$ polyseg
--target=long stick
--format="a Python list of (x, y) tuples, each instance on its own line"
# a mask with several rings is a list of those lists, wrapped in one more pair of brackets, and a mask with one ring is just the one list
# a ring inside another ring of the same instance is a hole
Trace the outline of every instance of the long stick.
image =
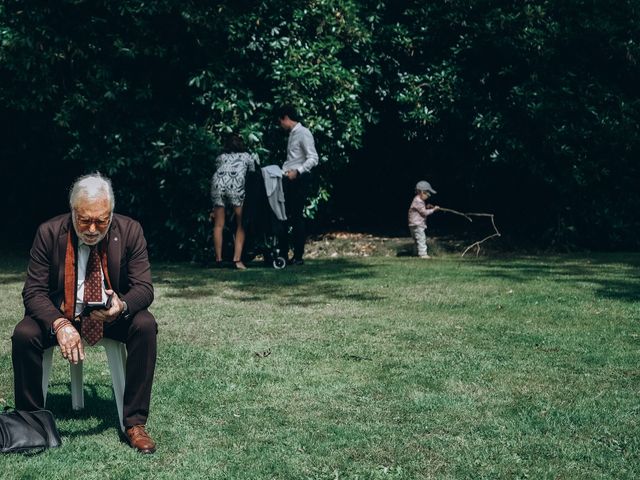
[(439, 207), (439, 211), (449, 212), (455, 214), (459, 215), (464, 217), (471, 222), (472, 222), (472, 219), (467, 214), (450, 209), (441, 207)]
[(476, 242), (469, 246), (465, 249), (461, 256), (464, 256), (468, 251), (469, 250), (475, 246), (476, 248), (476, 256), (478, 256), (480, 249), (480, 244), (492, 238), (497, 236), (501, 236), (500, 233), (495, 233), (485, 238), (480, 241)]
[(447, 212), (459, 215), (464, 217), (471, 222), (472, 222), (471, 216), (475, 216), (490, 217), (491, 222), (494, 229), (494, 233), (477, 242), (475, 242), (467, 247), (466, 247), (461, 256), (463, 257), (468, 251), (474, 247), (476, 247), (476, 256), (478, 256), (480, 249), (480, 245), (486, 241), (492, 238), (501, 236), (501, 234), (496, 227), (494, 218), (494, 214), (486, 213), (464, 213), (454, 210), (446, 208), (439, 207), (439, 211)]

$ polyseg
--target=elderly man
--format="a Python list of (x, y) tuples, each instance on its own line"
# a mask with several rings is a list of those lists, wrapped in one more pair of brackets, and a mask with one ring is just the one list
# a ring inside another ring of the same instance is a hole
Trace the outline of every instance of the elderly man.
[[(309, 130), (301, 124), (299, 116), (295, 108), (291, 105), (283, 105), (278, 112), (278, 120), (281, 127), (289, 132), (287, 151), (287, 157), (282, 167), (283, 173), (283, 187), (285, 199), (287, 220), (290, 227), (293, 244), (293, 258), (286, 262), (291, 265), (302, 265), (306, 238), (305, 234), (303, 213), (308, 193), (311, 169), (317, 165), (319, 158), (316, 150), (313, 136)], [(281, 250), (288, 256), (289, 240), (286, 228), (279, 240)]]
[(154, 453), (156, 446), (145, 429), (149, 408), (156, 357), (157, 323), (147, 309), (153, 300), (153, 289), (145, 239), (139, 223), (127, 217), (113, 213), (115, 202), (110, 180), (97, 173), (79, 178), (69, 191), (71, 212), (48, 220), (39, 227), (30, 254), (27, 276), (23, 291), (25, 318), (16, 326), (12, 339), (12, 353), (16, 408), (29, 411), (43, 408), (42, 374), (43, 350), (58, 344), (63, 357), (74, 364), (84, 359), (85, 355), (82, 336), (88, 344), (95, 344), (102, 336), (124, 342), (128, 351), (123, 408), (123, 421), (126, 439), (132, 447), (143, 453)]

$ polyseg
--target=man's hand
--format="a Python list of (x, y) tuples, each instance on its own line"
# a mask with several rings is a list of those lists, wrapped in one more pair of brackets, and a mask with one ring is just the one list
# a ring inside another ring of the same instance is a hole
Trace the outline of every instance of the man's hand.
[[(76, 364), (80, 361), (84, 360), (84, 349), (82, 340), (77, 330), (69, 321), (64, 318), (54, 320), (53, 327), (56, 332), (56, 337), (61, 350), (62, 356), (71, 363)], [(56, 327), (63, 323), (67, 324), (56, 330)]]
[(294, 169), (293, 170), (289, 170), (285, 172), (285, 174), (288, 178), (290, 180), (295, 180), (298, 176), (298, 170)]
[(124, 310), (124, 304), (119, 298), (117, 294), (112, 290), (107, 289), (105, 292), (106, 294), (111, 296), (111, 305), (109, 309), (103, 309), (95, 310), (90, 313), (90, 317), (94, 320), (98, 320), (106, 323), (110, 323), (117, 319), (121, 315)]

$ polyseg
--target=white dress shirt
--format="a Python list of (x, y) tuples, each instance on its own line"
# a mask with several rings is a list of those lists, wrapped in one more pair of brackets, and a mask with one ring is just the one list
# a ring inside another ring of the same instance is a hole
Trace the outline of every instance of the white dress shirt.
[(290, 131), (287, 148), (287, 158), (282, 168), (285, 172), (289, 170), (297, 170), (300, 174), (308, 172), (318, 164), (318, 157), (313, 136), (309, 130), (300, 123), (297, 123)]

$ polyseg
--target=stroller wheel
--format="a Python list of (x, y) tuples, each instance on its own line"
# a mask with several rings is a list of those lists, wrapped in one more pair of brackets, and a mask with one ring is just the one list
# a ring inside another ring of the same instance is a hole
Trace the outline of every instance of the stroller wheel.
[(274, 269), (284, 269), (286, 266), (286, 260), (282, 257), (278, 257), (273, 258), (272, 264)]

